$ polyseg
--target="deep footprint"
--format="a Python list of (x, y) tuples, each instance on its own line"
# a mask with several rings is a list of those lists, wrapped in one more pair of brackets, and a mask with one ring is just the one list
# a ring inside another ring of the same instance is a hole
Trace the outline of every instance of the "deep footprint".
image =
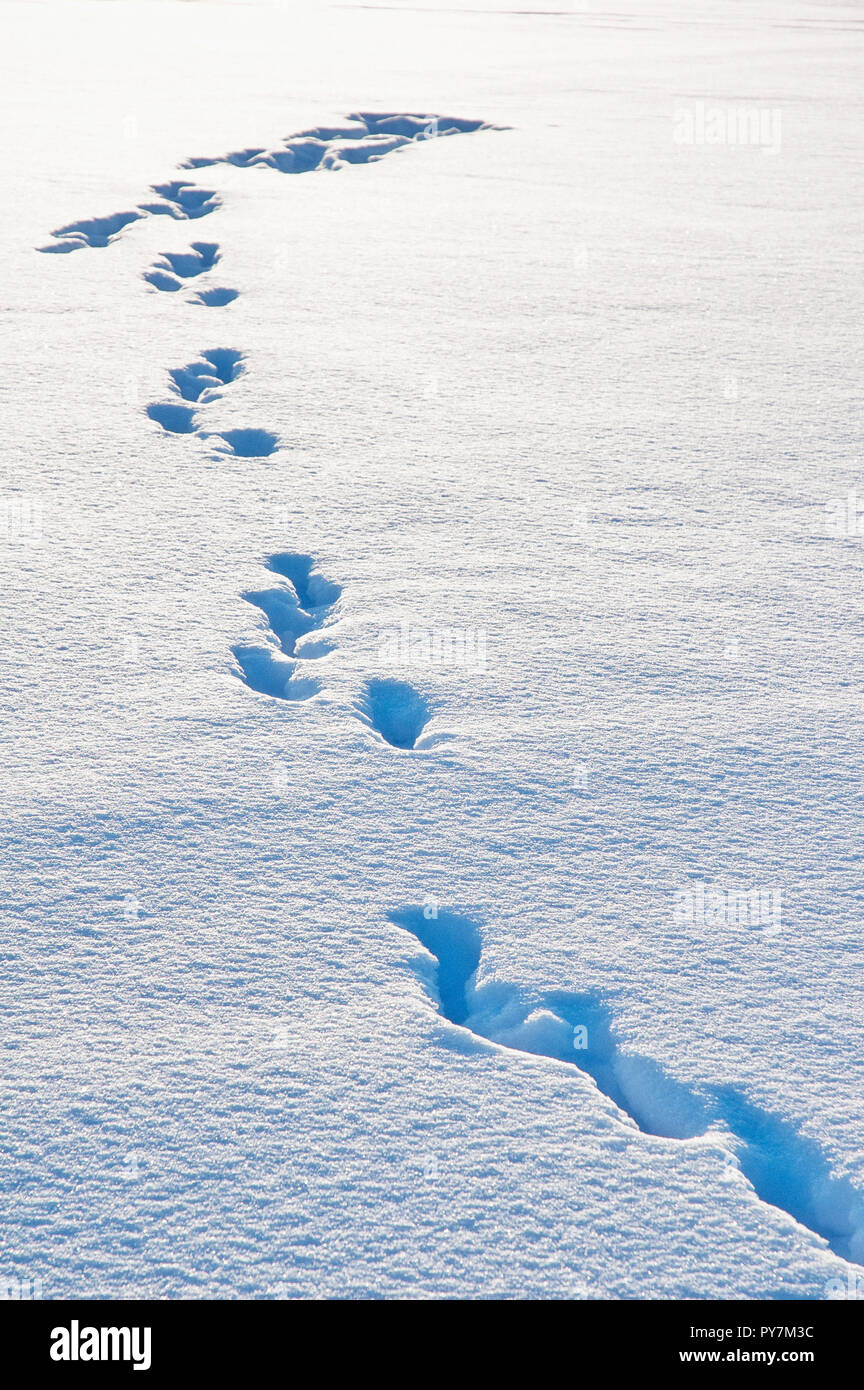
[(324, 638), (312, 644), (304, 643), (302, 650), (297, 650), (297, 642), (309, 633), (323, 628), (331, 616), (333, 607), (341, 594), (341, 587), (327, 580), (315, 568), (313, 559), (308, 555), (285, 552), (271, 556), (267, 562), (267, 569), (289, 582), (265, 589), (245, 592), (243, 598), (262, 612), (282, 652), (288, 657), (318, 658), (334, 648)]
[(318, 613), (331, 607), (341, 595), (341, 586), (324, 578), (316, 569), (314, 560), (308, 555), (285, 552), (270, 556), (266, 564), (270, 570), (288, 580), (296, 593), (299, 604), (304, 609)]
[(195, 432), (195, 413), (191, 408), (173, 404), (152, 404), (147, 407), (147, 415), (158, 424), (167, 432), (178, 434), (190, 434)]
[[(351, 164), (370, 163), (415, 142), (462, 134), (506, 129), (482, 121), (415, 113), (360, 112), (332, 125), (314, 127), (286, 138), (271, 151), (257, 146), (214, 157), (195, 156), (183, 162), (181, 168), (196, 169), (224, 163), (240, 167), (270, 167), (289, 174), (339, 169)], [(141, 203), (134, 210), (68, 224), (50, 233), (55, 242), (38, 249), (44, 252), (68, 252), (86, 247), (106, 247), (130, 224), (147, 216), (164, 215), (192, 221), (213, 213), (221, 204), (217, 193), (181, 179), (150, 186), (157, 199)], [(159, 283), (147, 276), (160, 289), (180, 288), (166, 283)]]
[(424, 697), (407, 682), (392, 679), (376, 678), (369, 682), (357, 706), (357, 711), (361, 719), (393, 747), (404, 750), (414, 749), (417, 741), (430, 718), (430, 712)]
[(210, 271), (222, 257), (217, 243), (196, 242), (191, 244), (190, 251), (181, 253), (165, 252), (150, 270), (144, 273), (143, 278), (155, 288), (162, 291), (175, 292), (182, 288), (182, 282)]
[(271, 645), (265, 647), (239, 646), (232, 649), (241, 669), (243, 682), (259, 693), (288, 700), (307, 699), (321, 689), (320, 683), (312, 676), (297, 676), (298, 663), (323, 657), (333, 650), (333, 644), (325, 638), (310, 642), (300, 640), (323, 628), (331, 616), (333, 608), (341, 593), (341, 587), (323, 577), (309, 555), (286, 552), (271, 556), (267, 562), (268, 568), (286, 582), (267, 589), (245, 592), (243, 598), (262, 612), (267, 621)]
[(196, 220), (213, 212), (221, 205), (216, 191), (200, 188), (186, 181), (173, 181), (162, 185), (153, 185), (151, 191), (157, 194), (157, 201), (140, 204), (136, 209), (99, 218), (83, 219), (54, 230), (51, 234), (55, 241), (37, 250), (49, 253), (64, 253), (83, 248), (105, 248), (128, 226), (150, 215), (167, 215), (179, 220)]
[(65, 253), (86, 247), (97, 248), (107, 247), (123, 229), (133, 222), (141, 219), (143, 215), (140, 211), (136, 210), (92, 219), (84, 219), (55, 230), (51, 235), (57, 239), (54, 243), (37, 249), (46, 253)]
[[(220, 388), (233, 382), (243, 370), (244, 356), (239, 350), (231, 348), (216, 348), (202, 352), (200, 359), (180, 368), (172, 369), (169, 373), (173, 391), (186, 402), (203, 406), (220, 396)], [(187, 435), (197, 432), (196, 411), (189, 405), (155, 403), (147, 406), (147, 415), (169, 433)]]
[(864, 1204), (861, 1196), (848, 1181), (833, 1178), (827, 1161), (816, 1143), (799, 1134), (789, 1122), (761, 1110), (731, 1086), (715, 1090), (717, 1112), (737, 1140), (736, 1153), (741, 1170), (762, 1201), (788, 1212), (802, 1225), (824, 1237), (833, 1251), (847, 1260), (864, 1265)]
[(220, 206), (220, 200), (214, 190), (203, 189), (186, 181), (174, 181), (165, 184), (153, 186), (153, 191), (159, 195), (160, 201), (156, 203), (140, 204), (140, 210), (151, 215), (168, 215), (178, 219), (196, 220), (213, 212)]
[(184, 400), (196, 402), (207, 392), (208, 399), (218, 398), (218, 386), (231, 384), (242, 372), (243, 354), (235, 349), (213, 349), (201, 354), (201, 360), (189, 364), (183, 368), (172, 369), (169, 374), (175, 388)]
[(268, 457), (274, 453), (279, 444), (278, 436), (268, 431), (260, 429), (237, 429), (220, 433), (216, 437), (225, 441), (231, 453), (238, 457), (249, 458), (261, 458)]
[(227, 288), (218, 287), (211, 289), (198, 291), (191, 297), (191, 301), (210, 307), (223, 307), (237, 299), (239, 295), (238, 291)]
[[(474, 982), (483, 949), (478, 926), (464, 916), (436, 911), (428, 919), (422, 907), (390, 912), (390, 921), (414, 935), (436, 961), (434, 1001), (445, 1018), (481, 1038), (518, 1053), (545, 1056), (574, 1066), (592, 1076), (600, 1090), (645, 1133), (676, 1139), (704, 1136), (712, 1125), (730, 1133), (730, 1147), (740, 1169), (760, 1200), (786, 1213), (819, 1236), (843, 1259), (864, 1264), (864, 1199), (847, 1180), (832, 1177), (828, 1163), (816, 1143), (800, 1135), (791, 1123), (760, 1109), (735, 1087), (707, 1087), (697, 1092), (670, 1078), (655, 1060), (620, 1052), (612, 1028), (612, 1015), (599, 995), (551, 992), (526, 1005), (516, 987), (489, 981), (477, 988)], [(427, 974), (418, 968), (419, 978), (428, 986)]]
[(190, 158), (181, 167), (198, 169), (222, 163), (243, 167), (271, 167), (283, 173), (300, 174), (317, 170), (334, 170), (348, 165), (374, 162), (394, 151), (416, 142), (455, 135), (503, 129), (482, 121), (414, 113), (357, 112), (343, 121), (307, 129), (287, 138), (271, 150), (257, 148), (231, 152), (223, 156)]
[(309, 699), (320, 691), (321, 683), (312, 677), (295, 677), (296, 664), (268, 649), (242, 646), (235, 646), (232, 650), (240, 666), (244, 683), (258, 693), (272, 697), (292, 701), (300, 701)]

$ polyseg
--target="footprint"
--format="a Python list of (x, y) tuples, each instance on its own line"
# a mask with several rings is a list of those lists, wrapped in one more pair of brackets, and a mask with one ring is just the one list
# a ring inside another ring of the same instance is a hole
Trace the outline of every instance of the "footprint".
[(223, 453), (242, 458), (262, 458), (270, 456), (279, 446), (279, 437), (269, 431), (260, 429), (238, 429), (221, 432), (207, 432), (199, 426), (193, 405), (205, 406), (221, 396), (221, 388), (237, 379), (244, 367), (244, 355), (238, 349), (218, 348), (203, 352), (199, 360), (171, 370), (169, 375), (174, 393), (190, 404), (154, 403), (147, 407), (147, 415), (166, 431), (175, 434), (197, 434), (201, 439), (220, 439), (225, 446)]
[(126, 226), (135, 221), (140, 220), (143, 215), (139, 210), (135, 210), (93, 219), (86, 219), (69, 224), (52, 232), (55, 242), (36, 249), (45, 253), (65, 253), (86, 247), (99, 248), (108, 246)]
[(409, 908), (387, 914), (394, 924), (412, 933), (436, 960), (435, 978), (436, 1002), (443, 1016), (453, 1024), (464, 1026), (469, 1016), (469, 987), (480, 963), (482, 947), (479, 929), (474, 922), (463, 916), (434, 909), (434, 914), (428, 917), (423, 908)]
[(263, 147), (257, 147), (234, 152), (221, 158), (213, 159), (206, 157), (192, 157), (181, 163), (180, 167), (194, 169), (211, 166), (218, 163), (225, 163), (240, 167), (247, 167), (259, 155), (265, 152)]
[(296, 664), (270, 649), (242, 646), (237, 646), (232, 649), (241, 670), (241, 678), (248, 687), (256, 692), (270, 697), (294, 701), (305, 701), (321, 691), (321, 683), (313, 677), (295, 677)]
[(156, 288), (163, 291), (174, 292), (182, 288), (182, 281), (196, 277), (211, 270), (222, 256), (217, 243), (193, 242), (189, 252), (174, 253), (170, 252), (162, 253), (161, 257), (149, 271), (144, 273), (144, 279)]
[(297, 642), (308, 633), (320, 630), (331, 615), (333, 607), (341, 595), (341, 586), (325, 579), (315, 568), (314, 560), (308, 555), (285, 552), (271, 556), (267, 561), (267, 568), (285, 582), (267, 589), (243, 593), (244, 599), (262, 611), (282, 652), (288, 656), (305, 658), (322, 656), (334, 648), (328, 643), (303, 644), (302, 650), (297, 651)]
[(227, 431), (215, 436), (225, 441), (229, 450), (234, 456), (246, 458), (261, 458), (271, 456), (279, 446), (279, 437), (266, 430), (246, 428)]
[(259, 693), (284, 699), (304, 700), (321, 690), (321, 683), (312, 676), (296, 676), (297, 663), (321, 658), (335, 648), (326, 638), (310, 641), (303, 640), (311, 633), (320, 631), (331, 616), (333, 607), (341, 594), (341, 587), (325, 579), (315, 568), (312, 558), (304, 554), (283, 553), (269, 557), (268, 568), (285, 582), (267, 589), (243, 593), (244, 599), (262, 612), (268, 623), (268, 647), (238, 646), (232, 649), (241, 669), (241, 677), (248, 686)]
[(414, 142), (452, 135), (502, 129), (482, 121), (414, 113), (382, 113), (356, 112), (344, 121), (310, 128), (287, 138), (271, 150), (250, 149), (212, 157), (194, 157), (185, 161), (182, 167), (196, 169), (226, 163), (244, 167), (271, 167), (283, 173), (300, 174), (320, 169), (333, 170), (352, 164), (370, 163)]
[(173, 181), (168, 183), (152, 186), (152, 192), (157, 193), (157, 201), (140, 204), (136, 209), (99, 218), (84, 219), (54, 230), (51, 234), (55, 241), (37, 250), (48, 253), (64, 253), (85, 247), (103, 248), (109, 245), (127, 226), (150, 215), (168, 215), (179, 220), (196, 220), (213, 212), (220, 206), (220, 199), (214, 190), (202, 189), (186, 181)]
[(195, 432), (195, 412), (188, 407), (172, 404), (152, 404), (147, 407), (147, 415), (158, 424), (167, 432), (178, 434), (190, 434)]
[(198, 291), (190, 297), (190, 302), (195, 302), (210, 307), (223, 307), (238, 298), (239, 292), (233, 289), (222, 287)]
[(182, 281), (171, 275), (157, 269), (153, 269), (144, 273), (143, 278), (157, 289), (164, 292), (177, 292), (183, 288)]
[(389, 744), (400, 749), (407, 750), (415, 748), (419, 737), (430, 718), (430, 712), (424, 697), (407, 682), (392, 679), (377, 678), (368, 682), (364, 693), (356, 707), (360, 718)]
[(731, 1087), (715, 1089), (717, 1112), (735, 1138), (735, 1149), (740, 1170), (763, 1202), (786, 1211), (800, 1223), (826, 1239), (831, 1249), (842, 1258), (864, 1265), (864, 1200), (848, 1181), (833, 1178), (827, 1161), (816, 1143), (799, 1134), (792, 1124), (753, 1105), (744, 1094)]
[[(612, 1015), (600, 995), (552, 991), (526, 1005), (518, 988), (489, 980), (475, 985), (482, 949), (479, 927), (468, 918), (436, 909), (430, 919), (422, 907), (390, 912), (391, 922), (414, 935), (435, 960), (433, 999), (443, 1017), (478, 1037), (516, 1053), (547, 1057), (576, 1067), (591, 1076), (599, 1089), (644, 1133), (680, 1141), (713, 1134), (726, 1150), (727, 1171), (739, 1171), (761, 1201), (782, 1211), (824, 1239), (839, 1257), (864, 1264), (864, 1199), (846, 1179), (835, 1179), (817, 1143), (800, 1135), (791, 1123), (760, 1109), (735, 1086), (689, 1088), (671, 1078), (655, 1060), (620, 1051), (614, 1034)], [(416, 971), (427, 988), (430, 980), (425, 965)]]
[(243, 368), (243, 354), (235, 349), (213, 349), (201, 354), (201, 359), (183, 368), (172, 369), (169, 374), (176, 389), (185, 400), (198, 402), (206, 391), (208, 400), (218, 399), (218, 386), (230, 384), (239, 376)]
[[(243, 371), (244, 357), (240, 351), (230, 348), (216, 348), (202, 352), (200, 359), (180, 368), (172, 369), (169, 374), (174, 392), (187, 402), (204, 405), (220, 396), (220, 387), (232, 383)], [(188, 434), (199, 432), (195, 421), (197, 412), (188, 405), (154, 403), (147, 407), (147, 415), (169, 433)]]
[(196, 220), (213, 212), (221, 205), (221, 201), (215, 191), (200, 188), (193, 184), (182, 181), (174, 181), (169, 183), (153, 186), (153, 191), (159, 195), (161, 202), (140, 205), (140, 211), (154, 215), (169, 215), (180, 220)]
[[(191, 170), (227, 163), (242, 168), (271, 167), (285, 173), (298, 174), (320, 169), (335, 170), (350, 164), (370, 163), (415, 142), (454, 135), (506, 129), (483, 121), (424, 114), (359, 112), (340, 122), (314, 127), (286, 138), (272, 150), (258, 147), (237, 150), (223, 156), (209, 157), (193, 156), (179, 166)], [(71, 223), (50, 233), (55, 242), (37, 249), (44, 252), (68, 252), (85, 247), (106, 247), (128, 225), (149, 215), (167, 215), (177, 219), (197, 220), (216, 211), (221, 204), (217, 193), (182, 179), (150, 186), (157, 199), (141, 203), (134, 210)], [(158, 289), (169, 290), (180, 286), (152, 281)], [(216, 304), (215, 300), (202, 299), (198, 302)]]
[(315, 568), (313, 559), (309, 555), (286, 553), (272, 555), (268, 561), (268, 568), (290, 581), (302, 608), (310, 611), (330, 608), (342, 594), (341, 586), (325, 579)]

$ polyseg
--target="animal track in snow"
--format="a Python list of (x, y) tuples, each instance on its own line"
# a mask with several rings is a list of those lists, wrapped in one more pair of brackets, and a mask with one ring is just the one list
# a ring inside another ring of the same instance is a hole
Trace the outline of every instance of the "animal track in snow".
[(271, 556), (266, 563), (268, 568), (280, 581), (268, 588), (244, 593), (243, 598), (263, 613), (268, 625), (267, 646), (235, 646), (232, 650), (240, 668), (239, 677), (257, 693), (286, 700), (306, 700), (320, 691), (321, 683), (313, 676), (297, 675), (298, 663), (322, 658), (335, 648), (326, 637), (304, 639), (324, 628), (341, 593), (341, 586), (324, 579), (309, 555), (285, 552)]
[[(621, 1052), (614, 1035), (612, 1014), (599, 994), (552, 991), (525, 1005), (517, 987), (491, 981), (475, 984), (483, 946), (477, 924), (465, 917), (438, 910), (429, 918), (422, 907), (390, 912), (390, 921), (416, 937), (435, 961), (432, 997), (443, 1017), (480, 1038), (517, 1053), (547, 1057), (577, 1067), (592, 1077), (599, 1089), (644, 1133), (679, 1140), (711, 1135), (725, 1148), (727, 1171), (734, 1181), (740, 1171), (761, 1201), (784, 1212), (822, 1238), (840, 1258), (864, 1264), (864, 1199), (846, 1179), (835, 1179), (817, 1143), (802, 1136), (790, 1123), (758, 1107), (734, 1086), (708, 1086), (696, 1091), (672, 1079), (655, 1060)], [(430, 974), (425, 963), (417, 972), (428, 990)]]
[(428, 705), (422, 695), (406, 682), (393, 679), (377, 678), (369, 681), (356, 707), (359, 718), (394, 747), (407, 750), (415, 748), (418, 740), (430, 717)]
[[(291, 174), (342, 168), (349, 164), (371, 163), (396, 150), (416, 142), (445, 136), (503, 129), (482, 121), (411, 113), (358, 112), (339, 123), (314, 127), (284, 139), (272, 151), (260, 146), (215, 157), (191, 157), (179, 166), (189, 170), (225, 164), (246, 168), (269, 167)], [(197, 220), (214, 212), (221, 204), (217, 193), (182, 179), (150, 186), (156, 200), (144, 201), (132, 210), (99, 218), (83, 219), (52, 231), (53, 242), (37, 250), (54, 253), (109, 246), (128, 225), (149, 216), (165, 215), (184, 220)]]

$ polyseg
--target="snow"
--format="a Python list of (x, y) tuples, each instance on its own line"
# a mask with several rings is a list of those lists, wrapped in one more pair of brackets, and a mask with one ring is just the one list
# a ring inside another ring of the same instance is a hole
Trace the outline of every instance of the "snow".
[(45, 1297), (824, 1298), (864, 1287), (860, 838), (860, 427), (853, 413), (862, 303), (857, 231), (860, 10), (849, 6), (768, 0), (433, 6), (8, 0), (0, 8), (7, 197), (3, 198), (4, 419), (0, 533), (5, 575), (1, 1281), (41, 1279)]

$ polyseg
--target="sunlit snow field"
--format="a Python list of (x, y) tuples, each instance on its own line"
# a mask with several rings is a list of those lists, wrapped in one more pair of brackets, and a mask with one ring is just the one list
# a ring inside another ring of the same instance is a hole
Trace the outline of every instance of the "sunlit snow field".
[(48, 1297), (834, 1298), (864, 1295), (864, 1021), (861, 1000), (863, 482), (860, 439), (862, 11), (860, 5), (694, 0), (337, 5), (179, 0), (0, 0), (0, 77), (5, 163), (2, 225), (3, 892), (0, 1285)]

